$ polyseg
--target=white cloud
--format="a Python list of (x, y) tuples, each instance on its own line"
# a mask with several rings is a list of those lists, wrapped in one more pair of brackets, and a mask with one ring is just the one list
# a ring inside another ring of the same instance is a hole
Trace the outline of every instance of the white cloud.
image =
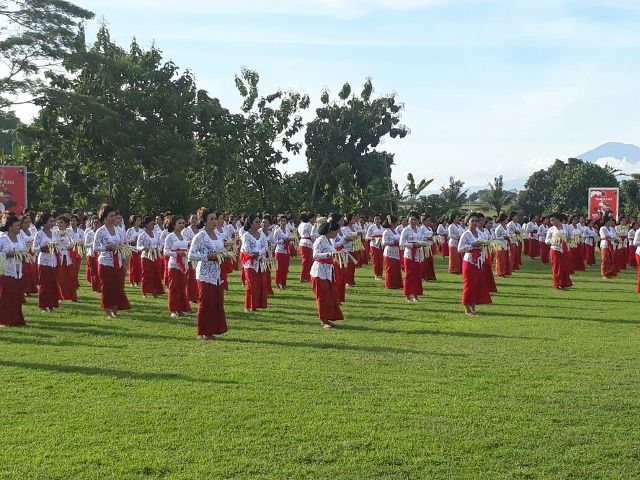
[(640, 162), (634, 163), (629, 162), (626, 158), (620, 159), (613, 157), (605, 157), (597, 159), (595, 163), (600, 166), (603, 167), (607, 165), (618, 170), (623, 173), (630, 174), (636, 173), (640, 173)]

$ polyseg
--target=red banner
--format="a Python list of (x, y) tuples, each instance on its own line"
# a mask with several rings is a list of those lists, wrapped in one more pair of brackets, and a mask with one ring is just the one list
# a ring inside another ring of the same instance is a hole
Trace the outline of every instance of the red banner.
[(12, 212), (19, 215), (23, 213), (27, 205), (27, 171), (26, 167), (20, 166), (0, 166), (0, 212)]
[(596, 221), (601, 219), (605, 216), (610, 216), (618, 221), (619, 201), (619, 189), (607, 187), (608, 188), (589, 188), (589, 216), (592, 220)]

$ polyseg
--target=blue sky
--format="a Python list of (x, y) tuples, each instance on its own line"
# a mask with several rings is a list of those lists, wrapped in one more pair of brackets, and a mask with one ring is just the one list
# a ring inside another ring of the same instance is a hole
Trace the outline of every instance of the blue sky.
[[(579, 154), (608, 141), (640, 143), (640, 74), (640, 1), (630, 0), (367, 0), (247, 0), (223, 1), (186, 0), (75, 0), (106, 20), (116, 41), (126, 46), (135, 34), (140, 45), (148, 46), (152, 41), (179, 66), (193, 71), (200, 86), (237, 112), (240, 102), (232, 80), (243, 65), (259, 71), (263, 93), (282, 87), (308, 93), (316, 105), (323, 87), (335, 94), (346, 80), (356, 89), (370, 76), (378, 93), (394, 92), (405, 105), (403, 121), (413, 132), (403, 140), (386, 142), (384, 147), (396, 153), (395, 179), (402, 184), (407, 173), (435, 179), (434, 186), (442, 185), (451, 174), (472, 185), (480, 185), (500, 173), (508, 179), (524, 176), (556, 159)], [(303, 156), (292, 159), (286, 170), (302, 170), (307, 166)], [(88, 27), (88, 40), (92, 40), (99, 22), (93, 20)]]

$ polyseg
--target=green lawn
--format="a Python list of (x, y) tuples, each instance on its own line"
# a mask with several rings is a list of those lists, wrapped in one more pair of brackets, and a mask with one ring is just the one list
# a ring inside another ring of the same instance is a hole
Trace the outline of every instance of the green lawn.
[(236, 273), (225, 304), (231, 331), (219, 341), (196, 342), (194, 319), (171, 320), (164, 300), (145, 299), (128, 289), (134, 308), (115, 321), (105, 321), (98, 309), (98, 298), (83, 285), (79, 304), (64, 304), (56, 314), (40, 314), (31, 298), (26, 309), (28, 329), (0, 329), (0, 378), (2, 410), (0, 417), (0, 479), (41, 479), (246, 478), (377, 479), (452, 478), (640, 478), (640, 320), (635, 272), (629, 270), (612, 282), (601, 281), (597, 267), (574, 276), (575, 289), (567, 293), (552, 290), (549, 268), (526, 259), (523, 272), (500, 282), (493, 306), (478, 306), (478, 318), (461, 315), (461, 278), (446, 274), (443, 262), (437, 261), (438, 283), (426, 285), (423, 303), (406, 305), (400, 292), (386, 290), (371, 278), (370, 268), (359, 269), (356, 288), (348, 292), (344, 321), (334, 330), (320, 329), (310, 286), (291, 282), (291, 289), (270, 299), (269, 311), (246, 315), (242, 310), (243, 292)]

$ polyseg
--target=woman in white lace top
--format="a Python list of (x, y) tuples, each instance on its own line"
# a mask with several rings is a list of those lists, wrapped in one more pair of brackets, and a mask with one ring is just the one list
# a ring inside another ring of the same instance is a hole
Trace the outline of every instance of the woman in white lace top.
[(159, 237), (154, 234), (156, 223), (154, 216), (146, 216), (143, 220), (143, 229), (137, 238), (136, 248), (141, 254), (142, 271), (141, 284), (141, 288), (143, 296), (152, 295), (156, 298), (165, 293), (162, 283), (162, 277), (163, 259), (161, 255), (161, 247)]
[(0, 228), (0, 232), (4, 233), (0, 238), (0, 256), (4, 257), (6, 264), (4, 272), (0, 277), (0, 327), (17, 326), (24, 326), (26, 323), (22, 311), (23, 293), (20, 284), (23, 274), (23, 267), (22, 260), (15, 258), (15, 253), (22, 251), (26, 253), (26, 244), (20, 234), (20, 219), (13, 214), (9, 214), (4, 218), (4, 223)]
[(384, 247), (384, 262), (385, 288), (392, 289), (401, 289), (403, 285), (400, 261), (400, 250), (399, 248), (400, 234), (396, 232), (398, 222), (398, 218), (394, 216), (388, 216), (382, 224), (383, 230), (382, 242)]
[(168, 307), (171, 316), (175, 318), (191, 312), (191, 305), (187, 293), (187, 278), (188, 264), (187, 255), (189, 246), (187, 238), (183, 234), (185, 227), (185, 222), (184, 218), (178, 215), (174, 215), (168, 228), (168, 233), (164, 245), (163, 252), (168, 261)]
[(334, 255), (336, 251), (330, 240), (335, 238), (340, 227), (338, 223), (332, 220), (321, 225), (318, 230), (320, 236), (315, 240), (313, 248), (313, 264), (311, 270), (311, 276), (314, 295), (316, 299), (318, 315), (323, 328), (331, 328), (335, 325), (331, 321), (343, 320), (343, 315), (340, 308), (339, 302), (334, 285)]
[(218, 257), (218, 252), (225, 250), (224, 237), (219, 234), (216, 229), (222, 214), (205, 209), (201, 213), (201, 231), (193, 237), (189, 251), (188, 258), (193, 263), (197, 262), (196, 277), (198, 283), (199, 297), (197, 319), (197, 338), (203, 340), (213, 339), (217, 335), (223, 334), (228, 331), (224, 306), (224, 285), (225, 281), (221, 273), (221, 264), (223, 260)]

